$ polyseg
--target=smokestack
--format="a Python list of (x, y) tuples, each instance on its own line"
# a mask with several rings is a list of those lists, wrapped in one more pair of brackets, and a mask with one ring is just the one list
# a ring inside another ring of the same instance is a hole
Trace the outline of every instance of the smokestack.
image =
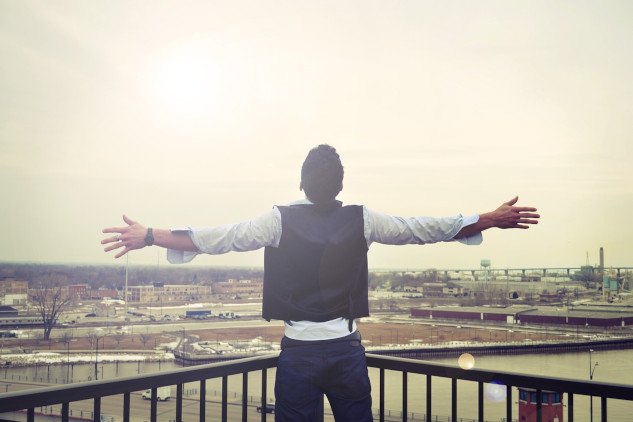
[(603, 247), (600, 247), (600, 267), (599, 271), (600, 277), (600, 282), (602, 286), (602, 295), (604, 299), (606, 293), (604, 283), (604, 254)]

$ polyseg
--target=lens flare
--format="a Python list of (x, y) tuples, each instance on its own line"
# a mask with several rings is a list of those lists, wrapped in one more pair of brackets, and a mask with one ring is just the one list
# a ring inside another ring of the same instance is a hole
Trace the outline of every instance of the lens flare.
[(486, 397), (493, 402), (501, 402), (505, 400), (507, 396), (507, 387), (502, 383), (498, 381), (494, 381), (486, 385), (485, 390)]
[(458, 365), (463, 369), (471, 369), (474, 367), (475, 361), (474, 357), (471, 354), (467, 353), (463, 353), (458, 359)]

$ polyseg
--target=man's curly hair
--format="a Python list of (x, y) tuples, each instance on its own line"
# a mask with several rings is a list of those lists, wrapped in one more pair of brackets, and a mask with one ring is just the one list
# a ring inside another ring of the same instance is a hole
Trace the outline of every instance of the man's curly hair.
[(302, 186), (308, 198), (315, 204), (321, 204), (333, 201), (341, 190), (344, 171), (339, 155), (334, 148), (326, 144), (322, 144), (310, 150), (302, 166), (301, 175)]

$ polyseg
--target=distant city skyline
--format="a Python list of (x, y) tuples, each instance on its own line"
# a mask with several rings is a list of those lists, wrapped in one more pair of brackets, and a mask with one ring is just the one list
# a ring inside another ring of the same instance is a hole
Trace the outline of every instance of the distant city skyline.
[[(486, 231), (481, 247), (450, 244), (396, 247), (373, 244), (368, 255), (370, 268), (478, 268), (481, 259), (489, 259), (495, 268), (599, 265), (599, 248), (605, 248), (605, 267), (633, 265), (629, 216), (633, 205), (632, 82), (633, 3), (616, 1), (536, 1), (525, 3), (490, 0), (481, 2), (385, 1), (193, 1), (84, 2), (79, 0), (0, 2), (0, 193), (0, 261), (126, 264), (103, 252), (101, 228), (122, 225), (122, 213), (144, 224), (160, 228), (225, 224), (245, 220), (299, 197), (300, 166), (310, 148), (322, 142), (337, 147), (346, 170), (341, 200), (398, 216), (470, 214), (489, 211), (519, 194), (519, 205), (537, 206), (542, 217), (538, 225), (526, 231)], [(263, 266), (263, 251), (196, 257), (193, 265)], [(152, 248), (131, 253), (130, 265), (167, 265), (164, 251)]]

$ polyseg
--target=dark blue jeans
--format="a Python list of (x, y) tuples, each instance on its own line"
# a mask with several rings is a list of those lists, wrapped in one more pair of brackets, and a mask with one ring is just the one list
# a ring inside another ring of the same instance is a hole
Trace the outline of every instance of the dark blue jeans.
[(276, 399), (275, 422), (314, 422), (322, 394), (326, 395), (337, 422), (358, 422), (373, 421), (371, 391), (364, 349), (360, 341), (360, 334), (356, 332), (340, 339), (320, 341), (298, 341), (283, 337), (276, 375), (275, 392)]

